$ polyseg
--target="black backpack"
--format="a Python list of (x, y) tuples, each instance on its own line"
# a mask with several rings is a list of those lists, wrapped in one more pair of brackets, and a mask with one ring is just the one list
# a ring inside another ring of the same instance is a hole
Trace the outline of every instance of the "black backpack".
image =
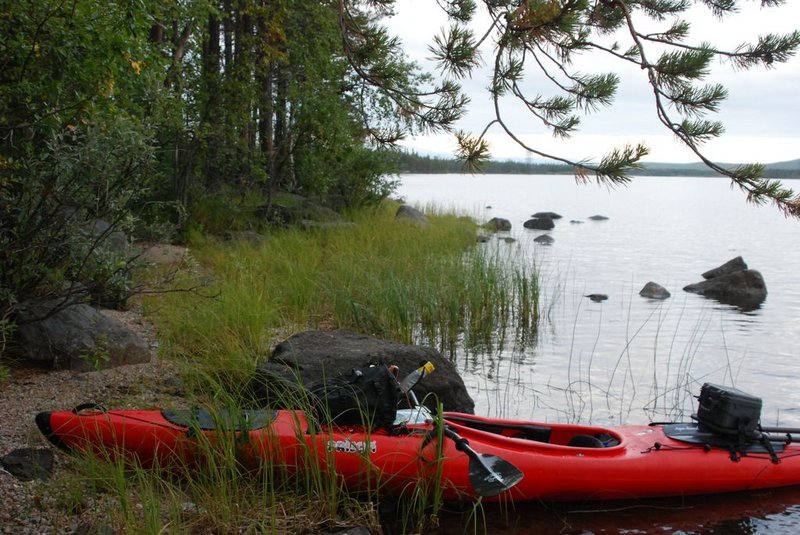
[(391, 429), (395, 419), (398, 404), (402, 397), (402, 393), (399, 383), (385, 364), (354, 368), (336, 378), (316, 383), (310, 387), (316, 415), (323, 424), (330, 422), (340, 426), (356, 425), (368, 427), (372, 429), (382, 428)]

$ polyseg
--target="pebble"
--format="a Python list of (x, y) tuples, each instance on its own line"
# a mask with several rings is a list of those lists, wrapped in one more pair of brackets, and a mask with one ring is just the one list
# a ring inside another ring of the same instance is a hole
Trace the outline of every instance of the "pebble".
[[(175, 388), (164, 384), (165, 380), (177, 375), (171, 363), (159, 362), (154, 355), (150, 363), (134, 365), (99, 371), (76, 374), (70, 371), (54, 371), (14, 369), (10, 378), (0, 380), (0, 406), (4, 407), (0, 432), (0, 458), (19, 448), (52, 448), (36, 428), (34, 420), (36, 414), (42, 411), (65, 410), (87, 401), (101, 402), (112, 407), (122, 402), (132, 407), (162, 405), (166, 402), (179, 403), (181, 399), (173, 397)], [(58, 506), (57, 474), (64, 469), (67, 459), (64, 453), (56, 450), (54, 468), (55, 475), (50, 482), (36, 481), (22, 482), (5, 470), (0, 470), (0, 533), (18, 535), (75, 533), (85, 519), (81, 516), (92, 512), (70, 515)], [(136, 388), (144, 383), (149, 386)]]

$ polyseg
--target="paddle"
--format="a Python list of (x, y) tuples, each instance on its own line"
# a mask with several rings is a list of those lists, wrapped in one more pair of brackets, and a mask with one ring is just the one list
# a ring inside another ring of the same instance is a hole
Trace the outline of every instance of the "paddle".
[(445, 425), (443, 434), (453, 440), (457, 450), (465, 453), (469, 458), (469, 480), (478, 495), (487, 497), (497, 495), (511, 488), (521, 481), (524, 475), (519, 469), (509, 462), (499, 457), (489, 454), (479, 454), (469, 446), (467, 441), (450, 428)]
[[(469, 458), (469, 480), (478, 496), (495, 496), (511, 488), (522, 480), (524, 474), (510, 462), (491, 454), (479, 454), (470, 447), (467, 440), (463, 438), (448, 426), (444, 424), (444, 435), (453, 440), (457, 450), (465, 453)], [(413, 406), (420, 407), (419, 402), (413, 390), (415, 385), (434, 370), (432, 363), (428, 362), (406, 377), (401, 384), (401, 388), (411, 399)], [(427, 441), (434, 435), (429, 435)]]

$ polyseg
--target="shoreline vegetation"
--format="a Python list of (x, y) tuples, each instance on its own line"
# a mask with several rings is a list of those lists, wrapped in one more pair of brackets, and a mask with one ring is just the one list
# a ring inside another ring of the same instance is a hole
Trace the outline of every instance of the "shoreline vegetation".
[[(466, 173), (463, 162), (453, 158), (430, 155), (423, 155), (413, 152), (398, 152), (396, 159), (401, 174), (433, 174)], [(490, 160), (483, 165), (480, 172), (486, 174), (573, 175), (575, 170), (572, 166), (556, 163), (538, 163), (507, 160)], [(641, 168), (635, 172), (635, 176), (685, 176), (714, 177), (720, 175), (701, 163), (680, 164), (676, 163), (643, 163)], [(780, 179), (800, 179), (800, 159), (766, 164), (764, 173), (771, 178)], [(730, 167), (735, 167), (736, 164), (721, 164)]]
[(291, 228), (268, 231), (256, 243), (249, 239), (225, 241), (194, 230), (187, 238), (195, 267), (178, 282), (186, 287), (204, 286), (197, 292), (174, 292), (143, 299), (145, 313), (152, 317), (168, 355), (180, 359), (191, 359), (217, 369), (251, 370), (257, 358), (267, 355), (276, 339), (306, 329), (348, 329), (400, 342), (431, 346), (452, 360), (458, 348), (486, 348), (500, 342), (529, 343), (535, 340), (540, 320), (540, 280), (534, 261), (508, 261), (508, 251), (476, 246), (479, 227), (474, 220), (429, 206), (425, 210), (431, 225), (420, 226), (394, 218), (399, 203), (386, 200), (378, 206), (349, 213), (350, 225), (310, 230)]
[[(258, 242), (251, 239), (226, 240), (195, 229), (187, 234), (188, 252), (173, 288), (200, 288), (195, 291), (178, 291), (141, 295), (133, 303), (155, 328), (159, 342), (159, 360), (177, 365), (186, 405), (236, 411), (252, 405), (245, 386), (259, 361), (269, 355), (273, 346), (294, 332), (310, 329), (349, 329), (402, 342), (431, 345), (452, 359), (461, 348), (485, 348), (513, 336), (513, 343), (533, 343), (540, 323), (539, 274), (532, 262), (507, 262), (507, 256), (476, 244), (477, 224), (472, 219), (427, 208), (428, 226), (418, 226), (395, 218), (398, 203), (386, 201), (381, 205), (349, 214), (348, 226), (306, 230), (291, 228), (268, 230)], [(356, 525), (373, 534), (382, 533), (380, 508), (389, 507), (392, 532), (417, 533), (436, 531), (442, 506), (436, 481), (421, 485), (398, 503), (396, 497), (379, 499), (379, 487), (367, 495), (351, 496), (337, 478), (311, 462), (301, 473), (287, 473), (286, 467), (265, 464), (255, 473), (244, 471), (237, 461), (235, 438), (207, 445), (207, 466), (201, 471), (184, 469), (163, 473), (124, 464), (112, 457), (79, 455), (65, 456), (51, 483), (41, 483), (40, 491), (54, 503), (54, 515), (85, 515), (90, 504), (88, 532), (147, 533), (333, 533)], [(137, 403), (122, 397), (109, 400), (117, 406)], [(143, 275), (158, 280), (156, 272)]]

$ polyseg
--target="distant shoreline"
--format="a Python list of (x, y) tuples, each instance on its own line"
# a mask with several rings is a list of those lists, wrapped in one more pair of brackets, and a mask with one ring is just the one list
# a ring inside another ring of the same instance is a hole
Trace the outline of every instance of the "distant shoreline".
[[(463, 163), (455, 159), (419, 155), (415, 153), (397, 153), (398, 174), (456, 174), (468, 172), (464, 167)], [(561, 164), (537, 163), (529, 163), (514, 161), (493, 161), (485, 163), (480, 174), (531, 174), (554, 175), (574, 175), (573, 167)], [(648, 163), (635, 172), (635, 176), (665, 176), (708, 177), (721, 176), (699, 163), (687, 164)], [(775, 179), (800, 179), (800, 159), (787, 162), (765, 164), (765, 177)], [(734, 167), (739, 164), (721, 164), (725, 166)]]

